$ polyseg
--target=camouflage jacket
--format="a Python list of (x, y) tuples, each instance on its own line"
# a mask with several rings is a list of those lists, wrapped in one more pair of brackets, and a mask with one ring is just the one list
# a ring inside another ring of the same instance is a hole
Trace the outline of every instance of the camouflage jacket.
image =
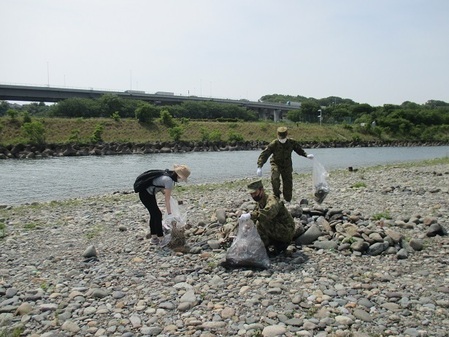
[(271, 155), (270, 162), (275, 164), (279, 167), (292, 167), (292, 160), (291, 155), (294, 150), (298, 155), (306, 157), (307, 155), (305, 151), (302, 148), (299, 142), (291, 138), (287, 138), (287, 140), (284, 144), (280, 143), (278, 139), (276, 139), (269, 143), (265, 149), (261, 153), (258, 158), (257, 163), (258, 167), (262, 167), (266, 162)]
[(265, 194), (263, 198), (257, 203), (255, 209), (251, 213), (251, 219), (256, 222), (257, 220), (263, 227), (271, 227), (274, 229), (280, 226), (283, 227), (289, 227), (294, 228), (294, 221), (291, 215), (288, 211), (283, 202), (282, 202), (275, 196), (271, 194)]

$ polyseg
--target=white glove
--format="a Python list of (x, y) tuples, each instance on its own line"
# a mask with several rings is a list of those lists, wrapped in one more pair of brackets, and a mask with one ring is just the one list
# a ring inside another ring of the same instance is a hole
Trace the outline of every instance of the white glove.
[(312, 154), (308, 154), (307, 157), (309, 159), (314, 159), (314, 155)]
[(261, 177), (262, 175), (262, 169), (263, 168), (259, 167), (257, 169), (257, 176)]
[(241, 215), (239, 219), (239, 220), (243, 221), (247, 221), (247, 220), (251, 219), (251, 214), (249, 213), (245, 213)]

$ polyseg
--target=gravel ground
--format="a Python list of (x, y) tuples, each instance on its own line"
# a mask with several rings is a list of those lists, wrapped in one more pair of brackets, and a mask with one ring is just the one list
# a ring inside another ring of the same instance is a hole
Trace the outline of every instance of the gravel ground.
[[(187, 220), (185, 235), (188, 247), (176, 251), (151, 245), (146, 238), (148, 215), (135, 194), (125, 190), (111, 195), (0, 208), (0, 336), (275, 336), (449, 336), (449, 238), (445, 234), (449, 228), (449, 163), (443, 161), (409, 165), (383, 166), (352, 171), (341, 170), (329, 173), (331, 191), (321, 206), (313, 202), (311, 175), (295, 175), (294, 180), (294, 200), (289, 207), (298, 209), (300, 200), (306, 198), (310, 203), (301, 207), (302, 215), (295, 219), (306, 230), (324, 218), (331, 228), (332, 220), (325, 216), (330, 210), (343, 215), (339, 223), (372, 229), (379, 235), (389, 230), (400, 234), (405, 242), (420, 242), (419, 248), (407, 249), (404, 256), (386, 251), (372, 255), (346, 249), (332, 229), (309, 244), (291, 244), (288, 253), (271, 258), (269, 269), (226, 269), (221, 265), (230, 242), (224, 240), (228, 229), (236, 224), (238, 216), (253, 205), (245, 188), (248, 180), (193, 186), (179, 184), (174, 193)], [(319, 245), (333, 240), (339, 243), (332, 250)], [(443, 233), (429, 235), (432, 226), (439, 226)]]

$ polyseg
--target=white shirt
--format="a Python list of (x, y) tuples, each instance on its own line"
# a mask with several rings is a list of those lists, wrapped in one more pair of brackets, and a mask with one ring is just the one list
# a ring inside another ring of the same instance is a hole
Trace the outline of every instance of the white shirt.
[(169, 189), (172, 190), (174, 186), (174, 181), (171, 177), (164, 175), (157, 178), (153, 179), (152, 185), (150, 185), (147, 189), (148, 193), (152, 195), (154, 195), (159, 192), (165, 189)]

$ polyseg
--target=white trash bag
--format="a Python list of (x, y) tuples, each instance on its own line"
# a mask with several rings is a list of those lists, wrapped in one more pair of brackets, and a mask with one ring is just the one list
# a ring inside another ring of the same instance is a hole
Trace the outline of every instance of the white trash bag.
[(254, 223), (251, 219), (245, 220), (239, 220), (239, 224), (237, 236), (236, 236), (226, 254), (226, 259), (223, 263), (223, 267), (233, 267), (231, 268), (243, 267), (267, 269), (270, 265), (270, 261), (265, 247)]
[(322, 164), (315, 158), (313, 160), (313, 172), (312, 179), (314, 191), (314, 198), (317, 203), (320, 204), (324, 201), (330, 190), (329, 185), (327, 179), (329, 175)]
[(162, 222), (164, 233), (164, 238), (163, 242), (160, 246), (167, 246), (170, 248), (179, 248), (184, 247), (186, 242), (184, 233), (185, 229), (186, 222), (186, 218), (185, 214), (182, 214), (180, 210), (178, 201), (172, 196), (170, 198), (171, 216), (169, 217), (166, 215)]

